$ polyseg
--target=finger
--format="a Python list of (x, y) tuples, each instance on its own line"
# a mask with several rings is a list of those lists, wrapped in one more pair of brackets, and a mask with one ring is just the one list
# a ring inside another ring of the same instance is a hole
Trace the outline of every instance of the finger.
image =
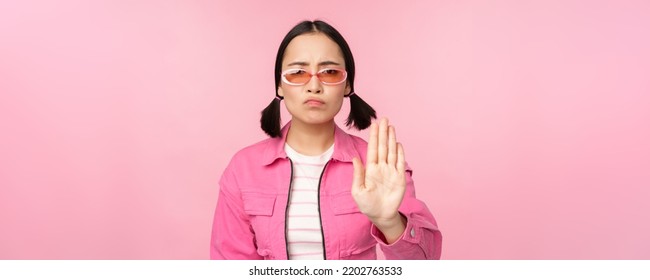
[(354, 169), (352, 187), (351, 191), (353, 194), (358, 192), (362, 190), (363, 188), (363, 183), (365, 179), (365, 174), (364, 167), (362, 162), (359, 158), (355, 157), (353, 159), (353, 165)]
[(387, 126), (388, 121), (386, 118), (382, 118), (380, 122), (378, 136), (378, 163), (386, 163), (387, 161), (387, 153), (388, 149), (387, 140), (388, 131)]
[(397, 143), (397, 169), (399, 174), (404, 174), (405, 172), (405, 156), (403, 146), (400, 144), (402, 143)]
[(394, 126), (388, 126), (388, 154), (387, 161), (390, 167), (396, 168), (397, 158), (397, 150), (396, 135)]
[(368, 145), (366, 163), (368, 164), (372, 164), (370, 163), (376, 164), (377, 162), (377, 154), (378, 130), (377, 125), (376, 123), (372, 123), (370, 127), (370, 133)]

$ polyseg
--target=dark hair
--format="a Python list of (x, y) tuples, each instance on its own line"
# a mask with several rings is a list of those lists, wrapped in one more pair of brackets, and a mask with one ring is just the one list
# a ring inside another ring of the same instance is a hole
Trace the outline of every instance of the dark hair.
[(347, 43), (340, 33), (332, 26), (320, 20), (314, 21), (303, 21), (298, 24), (289, 31), (280, 44), (276, 58), (275, 67), (275, 85), (276, 97), (261, 113), (261, 127), (265, 133), (272, 137), (281, 137), (280, 102), (283, 98), (278, 95), (277, 90), (281, 81), (282, 62), (286, 48), (293, 39), (302, 34), (319, 32), (324, 34), (334, 41), (341, 49), (345, 63), (347, 75), (347, 82), (351, 90), (350, 94), (346, 95), (350, 100), (351, 107), (349, 115), (345, 123), (348, 127), (353, 126), (360, 131), (370, 126), (371, 122), (371, 118), (376, 118), (375, 110), (358, 96), (354, 91), (354, 87), (355, 65), (352, 53)]

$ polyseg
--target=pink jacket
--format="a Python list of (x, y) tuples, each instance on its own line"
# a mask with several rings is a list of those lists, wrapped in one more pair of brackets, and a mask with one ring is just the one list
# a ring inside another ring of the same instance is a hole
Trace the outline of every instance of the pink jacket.
[[(291, 121), (282, 128), (282, 138), (269, 138), (241, 150), (234, 155), (219, 181), (220, 189), (213, 224), (210, 251), (210, 259), (287, 259), (286, 233), (285, 220), (292, 175), (292, 164), (284, 150), (284, 144)], [(367, 142), (360, 138), (346, 133), (337, 126), (335, 130), (334, 151), (321, 176), (319, 196), (320, 212), (324, 245), (325, 259), (376, 259), (376, 245), (379, 244), (387, 259), (440, 259), (442, 237), (434, 218), (424, 203), (415, 198), (415, 191), (413, 181), (411, 177), (412, 171), (407, 164), (407, 189), (399, 210), (407, 219), (406, 229), (400, 239), (390, 245), (386, 244), (381, 233), (357, 207), (350, 193), (353, 171), (352, 158), (356, 156), (366, 161)]]

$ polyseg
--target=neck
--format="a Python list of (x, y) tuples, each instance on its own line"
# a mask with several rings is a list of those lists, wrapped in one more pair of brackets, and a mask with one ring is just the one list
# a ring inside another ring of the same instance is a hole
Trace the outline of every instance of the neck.
[(325, 152), (334, 142), (335, 125), (334, 120), (321, 124), (306, 124), (294, 119), (291, 124), (287, 133), (286, 143), (299, 153), (310, 156), (319, 155)]

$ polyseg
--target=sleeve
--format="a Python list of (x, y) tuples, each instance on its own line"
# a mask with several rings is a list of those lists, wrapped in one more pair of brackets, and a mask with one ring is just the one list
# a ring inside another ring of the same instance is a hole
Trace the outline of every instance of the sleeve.
[(255, 236), (249, 221), (248, 215), (244, 212), (242, 199), (239, 187), (236, 183), (236, 179), (232, 170), (232, 161), (224, 172), (219, 182), (220, 189), (213, 221), (210, 249), (210, 259), (222, 259), (251, 260), (262, 259), (257, 250), (255, 243)]
[(371, 235), (376, 239), (385, 255), (386, 259), (440, 259), (441, 253), (442, 235), (433, 216), (425, 204), (415, 197), (415, 193), (414, 184), (412, 178), (412, 170), (407, 168), (406, 175), (406, 189), (402, 203), (399, 208), (399, 212), (406, 218), (407, 222), (402, 236), (392, 244), (387, 244), (383, 235), (375, 225), (371, 225)]

